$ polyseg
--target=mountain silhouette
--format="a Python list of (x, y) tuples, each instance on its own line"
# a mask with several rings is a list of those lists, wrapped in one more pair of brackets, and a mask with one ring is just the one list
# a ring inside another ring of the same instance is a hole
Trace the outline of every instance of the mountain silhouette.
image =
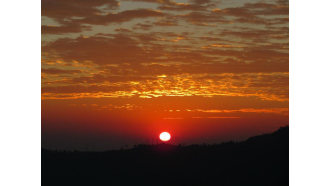
[(242, 142), (230, 142), (213, 145), (191, 145), (187, 146), (163, 144), (155, 145), (139, 145), (131, 149), (100, 152), (61, 152), (42, 149), (42, 186), (62, 185), (79, 186), (87, 185), (91, 186), (108, 185), (114, 185), (169, 186), (181, 185), (184, 186), (205, 186), (209, 185), (234, 186), (282, 186), (289, 185), (289, 127), (282, 127), (274, 133), (256, 136)]

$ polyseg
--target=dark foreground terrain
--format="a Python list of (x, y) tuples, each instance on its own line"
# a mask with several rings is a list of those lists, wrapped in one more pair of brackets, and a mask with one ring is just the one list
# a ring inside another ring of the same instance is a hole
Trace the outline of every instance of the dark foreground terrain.
[(235, 143), (231, 142), (217, 145), (206, 145), (176, 146), (163, 144), (161, 145), (141, 145), (129, 150), (122, 150), (103, 152), (58, 152), (42, 150), (42, 186), (52, 185), (63, 186), (65, 185), (76, 186), (86, 185), (95, 186), (103, 185), (114, 186), (120, 185), (163, 186), (185, 185), (190, 186), (196, 185), (201, 186), (211, 185), (228, 186), (282, 186), (289, 185), (289, 127), (284, 127), (271, 134), (264, 135), (253, 137), (243, 142)]

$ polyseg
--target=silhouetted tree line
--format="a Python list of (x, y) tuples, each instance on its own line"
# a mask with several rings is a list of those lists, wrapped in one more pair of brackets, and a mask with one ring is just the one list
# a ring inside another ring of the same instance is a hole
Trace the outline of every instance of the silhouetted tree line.
[(199, 145), (179, 146), (166, 144), (150, 145), (138, 145), (131, 149), (102, 152), (59, 152), (42, 149), (42, 186), (55, 185), (68, 185), (73, 186), (88, 185), (92, 186), (107, 185), (120, 185), (163, 186), (183, 185), (192, 186), (196, 185), (204, 186), (208, 185), (237, 186), (282, 186), (289, 185), (289, 127), (284, 127), (273, 133), (257, 136), (242, 142), (230, 142), (221, 144), (207, 145)]

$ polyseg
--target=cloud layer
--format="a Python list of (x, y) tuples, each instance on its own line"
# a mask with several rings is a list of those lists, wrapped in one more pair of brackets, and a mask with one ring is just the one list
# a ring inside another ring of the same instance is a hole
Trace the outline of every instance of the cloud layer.
[(158, 118), (207, 118), (211, 119), (252, 117), (280, 115), (286, 121), (288, 110), (288, 73), (289, 69), (288, 28), (288, 0), (269, 0), (265, 1), (253, 0), (231, 1), (203, 0), (92, 0), (42, 0), (42, 97), (47, 109), (54, 110), (71, 105), (79, 105), (74, 109), (87, 108), (94, 111), (127, 112), (134, 111), (146, 113), (153, 111), (160, 113)]

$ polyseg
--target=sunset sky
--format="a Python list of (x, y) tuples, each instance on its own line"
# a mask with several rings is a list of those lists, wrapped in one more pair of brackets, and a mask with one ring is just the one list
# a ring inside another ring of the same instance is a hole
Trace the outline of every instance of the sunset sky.
[(288, 0), (129, 0), (42, 0), (42, 146), (47, 148), (66, 149), (85, 149), (92, 150), (120, 148), (142, 143), (157, 143), (159, 133), (166, 131), (171, 132), (171, 143), (178, 144), (207, 143), (218, 143), (230, 140), (242, 140), (255, 135), (273, 131), (288, 124), (289, 90), (289, 7)]

